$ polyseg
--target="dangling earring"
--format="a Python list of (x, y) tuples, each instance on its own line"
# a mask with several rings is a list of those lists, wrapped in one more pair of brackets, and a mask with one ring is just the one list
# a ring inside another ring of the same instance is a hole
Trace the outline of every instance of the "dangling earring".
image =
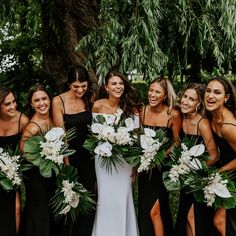
[(199, 106), (196, 106), (195, 110), (197, 111), (195, 112), (198, 112)]

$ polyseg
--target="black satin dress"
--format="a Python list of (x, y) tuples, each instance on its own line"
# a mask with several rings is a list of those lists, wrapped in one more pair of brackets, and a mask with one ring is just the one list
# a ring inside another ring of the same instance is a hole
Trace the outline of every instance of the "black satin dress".
[[(84, 111), (79, 113), (73, 114), (66, 114), (66, 108), (63, 101), (60, 96), (64, 108), (64, 112), (63, 116), (64, 120), (65, 130), (68, 130), (74, 127), (76, 128), (76, 134), (75, 138), (69, 141), (69, 148), (77, 151), (73, 155), (69, 157), (70, 164), (77, 168), (78, 172), (78, 181), (89, 191), (95, 195), (96, 193), (96, 185), (95, 164), (94, 160), (92, 156), (87, 149), (84, 148), (83, 145), (89, 133), (88, 126), (91, 125), (92, 119), (92, 115), (90, 111)], [(95, 211), (88, 215), (79, 214), (77, 221), (73, 224), (67, 224), (61, 232), (61, 235), (65, 236), (91, 236), (94, 220), (95, 215)]]
[[(179, 208), (177, 215), (177, 217), (175, 227), (175, 231), (174, 236), (186, 236), (187, 217), (192, 204), (194, 205), (194, 210), (195, 232), (195, 236), (211, 236), (215, 235), (216, 231), (213, 224), (213, 220), (215, 212), (213, 208), (212, 207), (208, 207), (206, 204), (197, 202), (196, 201), (193, 194), (191, 193), (186, 193), (187, 189), (182, 189), (180, 193)], [(189, 140), (194, 140), (196, 141), (195, 145), (202, 143), (203, 143), (203, 139), (201, 136), (197, 135), (192, 135), (181, 133), (181, 141), (185, 136)]]
[[(220, 154), (220, 162), (221, 166), (223, 166), (236, 158), (236, 153), (225, 138), (224, 140), (224, 137), (221, 137), (215, 133), (214, 132), (214, 136), (217, 144), (219, 148)], [(227, 209), (226, 212), (226, 236), (232, 236), (236, 235), (236, 208), (232, 208), (234, 209)], [(225, 123), (221, 125), (227, 125), (236, 126), (233, 124), (229, 123)], [(231, 174), (236, 174), (236, 171), (235, 171)], [(236, 181), (234, 180), (235, 185), (236, 185)]]
[[(0, 236), (16, 236), (16, 222), (15, 209), (16, 193), (15, 191), (11, 191), (7, 192), (1, 187), (0, 188)], [(9, 148), (13, 150), (13, 152), (16, 148), (21, 138), (21, 133), (19, 129), (19, 133), (9, 136), (0, 136), (0, 147), (1, 147), (7, 150)]]
[[(35, 166), (29, 170), (25, 172), (24, 177), (25, 188), (26, 194), (26, 200), (22, 218), (22, 228), (20, 234), (22, 236), (56, 236), (54, 223), (52, 214), (49, 205), (49, 200), (54, 196), (55, 186), (56, 188), (55, 181), (55, 175), (50, 178), (44, 178), (40, 173), (38, 167)], [(39, 125), (34, 122), (29, 122), (35, 124), (39, 129), (41, 133), (43, 133)]]
[[(164, 228), (164, 236), (173, 236), (173, 220), (169, 204), (169, 194), (166, 189), (163, 182), (162, 177), (164, 169), (160, 169), (156, 167), (150, 171), (146, 172), (146, 171), (139, 173), (138, 178), (138, 220), (140, 236), (155, 236), (153, 225), (150, 215), (152, 209), (156, 201), (159, 200), (160, 206), (161, 217), (163, 222)], [(155, 130), (161, 129), (166, 132), (166, 136), (169, 140), (171, 146), (172, 138), (172, 132), (171, 128), (168, 128), (169, 124), (169, 119), (167, 122), (167, 127), (148, 126), (144, 125), (144, 127), (151, 128)], [(145, 119), (145, 111), (144, 113), (144, 121)]]

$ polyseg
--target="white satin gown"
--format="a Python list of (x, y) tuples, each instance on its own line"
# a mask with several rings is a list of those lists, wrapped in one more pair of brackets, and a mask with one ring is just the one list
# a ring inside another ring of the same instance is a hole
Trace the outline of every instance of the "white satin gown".
[[(96, 213), (92, 234), (92, 236), (139, 236), (138, 226), (136, 216), (133, 199), (132, 190), (132, 181), (131, 177), (132, 167), (125, 162), (122, 166), (118, 164), (116, 165), (116, 169), (113, 167), (112, 171), (107, 172), (106, 168), (101, 166), (100, 161), (100, 157), (96, 155), (95, 160), (95, 167), (97, 180), (98, 192), (98, 197)], [(135, 116), (135, 123), (138, 128), (139, 124), (138, 116)], [(105, 116), (112, 116), (107, 114), (102, 114)], [(97, 114), (93, 114), (94, 117)]]

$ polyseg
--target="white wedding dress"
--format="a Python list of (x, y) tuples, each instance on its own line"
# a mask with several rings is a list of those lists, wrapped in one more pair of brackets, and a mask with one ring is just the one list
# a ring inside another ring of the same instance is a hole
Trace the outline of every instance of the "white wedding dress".
[[(98, 191), (98, 197), (96, 214), (92, 234), (92, 236), (138, 236), (139, 234), (136, 216), (133, 199), (132, 192), (132, 181), (131, 177), (132, 167), (125, 162), (122, 166), (118, 164), (116, 166), (116, 170), (113, 166), (112, 171), (108, 172), (105, 167), (102, 167), (100, 161), (100, 157), (96, 155), (95, 160), (95, 167), (97, 179)], [(136, 119), (135, 117), (137, 127), (139, 123), (137, 116)], [(103, 114), (105, 116), (111, 116), (113, 115)], [(93, 114), (94, 116), (97, 114)]]

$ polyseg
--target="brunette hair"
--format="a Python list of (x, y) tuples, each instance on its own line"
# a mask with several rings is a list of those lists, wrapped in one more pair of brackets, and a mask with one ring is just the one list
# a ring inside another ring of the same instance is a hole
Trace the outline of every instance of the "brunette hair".
[(8, 96), (11, 92), (15, 98), (16, 98), (16, 97), (13, 91), (12, 91), (8, 88), (4, 86), (1, 86), (0, 89), (0, 104), (2, 104), (7, 96), (7, 94)]
[(107, 73), (105, 77), (105, 85), (107, 85), (109, 81), (109, 79), (113, 77), (113, 76), (117, 76), (123, 81), (124, 85), (124, 91), (121, 97), (120, 102), (120, 107), (123, 111), (124, 116), (126, 117), (133, 114), (135, 110), (140, 111), (141, 105), (138, 101), (138, 94), (136, 90), (133, 86), (131, 82), (129, 81), (128, 80), (125, 75), (117, 71), (113, 70)]
[[(29, 90), (28, 97), (27, 95), (26, 109), (26, 113), (30, 119), (31, 119), (35, 112), (31, 105), (32, 101), (33, 94), (38, 91), (42, 91), (46, 93), (48, 96), (51, 102), (51, 96), (47, 90), (43, 85), (39, 84), (36, 85), (32, 86)], [(50, 107), (50, 111), (51, 113), (51, 109)]]
[(197, 109), (197, 112), (203, 116), (204, 118), (206, 115), (206, 110), (204, 100), (204, 95), (206, 87), (205, 85), (198, 83), (191, 83), (189, 84), (185, 87), (181, 93), (181, 97), (183, 96), (186, 91), (186, 90), (191, 89), (195, 90), (198, 96), (199, 102), (200, 104)]
[(226, 78), (223, 76), (218, 76), (213, 78), (207, 82), (207, 86), (211, 81), (217, 81), (223, 85), (226, 96), (227, 95), (229, 95), (229, 99), (224, 104), (224, 106), (228, 108), (234, 115), (236, 118), (236, 92), (235, 88), (231, 82), (231, 81)]
[(82, 66), (78, 65), (77, 65), (69, 68), (67, 76), (67, 84), (68, 86), (72, 84), (72, 83), (76, 81), (83, 82), (87, 82), (88, 84), (88, 88), (84, 95), (82, 97), (85, 103), (86, 109), (87, 110), (91, 110), (92, 106), (92, 97), (93, 95), (92, 82), (89, 76), (89, 74), (86, 68)]

